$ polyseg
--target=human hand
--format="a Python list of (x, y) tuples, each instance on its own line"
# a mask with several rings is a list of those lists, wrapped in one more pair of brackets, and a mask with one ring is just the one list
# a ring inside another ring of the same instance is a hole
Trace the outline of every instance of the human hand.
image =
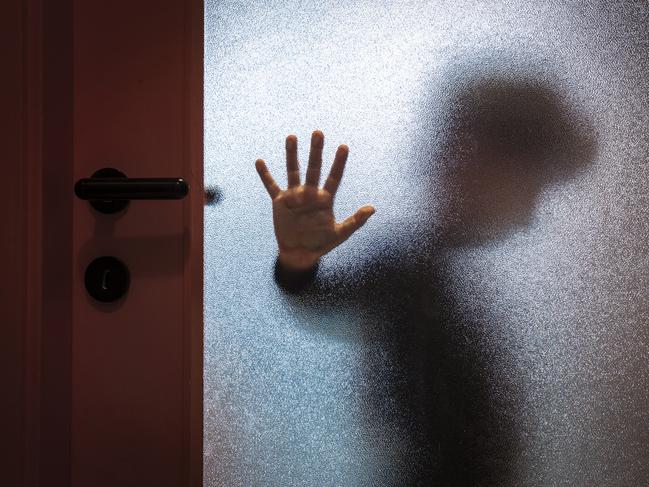
[(256, 169), (272, 200), (274, 228), (279, 250), (279, 262), (288, 269), (299, 270), (311, 269), (317, 263), (318, 259), (345, 241), (368, 220), (375, 210), (371, 205), (362, 206), (353, 214), (340, 223), (336, 223), (333, 211), (333, 204), (335, 195), (342, 178), (349, 150), (346, 145), (339, 145), (331, 170), (323, 188), (318, 188), (322, 162), (322, 151), (324, 143), (324, 134), (317, 130), (312, 133), (309, 161), (304, 185), (300, 184), (300, 174), (297, 153), (297, 136), (289, 135), (286, 139), (286, 158), (288, 181), (288, 187), (283, 191), (276, 183), (262, 158), (256, 161)]

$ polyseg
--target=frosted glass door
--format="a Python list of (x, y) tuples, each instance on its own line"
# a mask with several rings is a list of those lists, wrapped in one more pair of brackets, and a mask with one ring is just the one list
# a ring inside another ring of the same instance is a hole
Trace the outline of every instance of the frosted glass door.
[[(649, 403), (648, 198), (649, 166), (649, 5), (645, 2), (284, 1), (252, 2), (207, 0), (205, 10), (205, 182), (216, 196), (205, 212), (205, 486), (550, 485), (645, 485), (649, 482)], [(285, 186), (284, 137), (296, 133), (303, 170), (306, 165), (310, 133), (317, 128), (325, 132), (324, 171), (328, 170), (339, 143), (351, 148), (345, 176), (336, 198), (335, 212), (340, 219), (368, 202), (378, 211), (354, 237), (322, 259), (316, 280), (298, 295), (286, 293), (272, 278), (276, 253), (270, 201), (255, 172), (254, 161), (263, 157), (280, 184)]]

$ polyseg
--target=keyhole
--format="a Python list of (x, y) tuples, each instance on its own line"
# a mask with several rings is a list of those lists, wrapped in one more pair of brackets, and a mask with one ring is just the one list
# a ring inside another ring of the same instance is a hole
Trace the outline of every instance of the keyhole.
[(101, 286), (104, 291), (107, 291), (108, 289), (107, 283), (108, 275), (109, 275), (111, 271), (108, 269), (106, 270), (104, 270), (101, 283)]

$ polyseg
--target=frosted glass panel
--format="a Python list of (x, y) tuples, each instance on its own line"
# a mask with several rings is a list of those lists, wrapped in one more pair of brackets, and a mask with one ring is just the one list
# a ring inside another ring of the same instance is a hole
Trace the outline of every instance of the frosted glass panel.
[[(205, 486), (349, 486), (457, 484), (536, 485), (649, 485), (649, 301), (648, 296), (649, 6), (646, 2), (278, 1), (207, 1), (205, 9), (205, 180), (218, 197), (205, 209)], [(324, 174), (339, 143), (351, 147), (346, 174), (335, 201), (339, 220), (370, 202), (378, 211), (354, 237), (322, 259), (316, 280), (298, 295), (288, 294), (273, 281), (275, 246), (270, 200), (255, 171), (254, 160), (264, 158), (279, 184), (285, 186), (284, 137), (296, 133), (304, 175), (310, 135), (315, 128), (325, 132)]]

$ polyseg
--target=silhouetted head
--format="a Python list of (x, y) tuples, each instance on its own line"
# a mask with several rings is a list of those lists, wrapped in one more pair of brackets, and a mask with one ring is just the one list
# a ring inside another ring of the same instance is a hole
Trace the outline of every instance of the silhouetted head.
[(434, 100), (441, 111), (430, 119), (435, 126), (433, 130), (438, 140), (430, 156), (436, 169), (430, 175), (433, 180), (432, 197), (438, 199), (436, 203), (442, 244), (477, 244), (506, 236), (531, 221), (538, 197), (547, 185), (573, 176), (590, 162), (594, 153), (594, 136), (584, 117), (575, 111), (561, 94), (561, 89), (539, 75), (493, 63), (484, 62), (479, 64), (456, 67), (443, 77), (441, 95)]

